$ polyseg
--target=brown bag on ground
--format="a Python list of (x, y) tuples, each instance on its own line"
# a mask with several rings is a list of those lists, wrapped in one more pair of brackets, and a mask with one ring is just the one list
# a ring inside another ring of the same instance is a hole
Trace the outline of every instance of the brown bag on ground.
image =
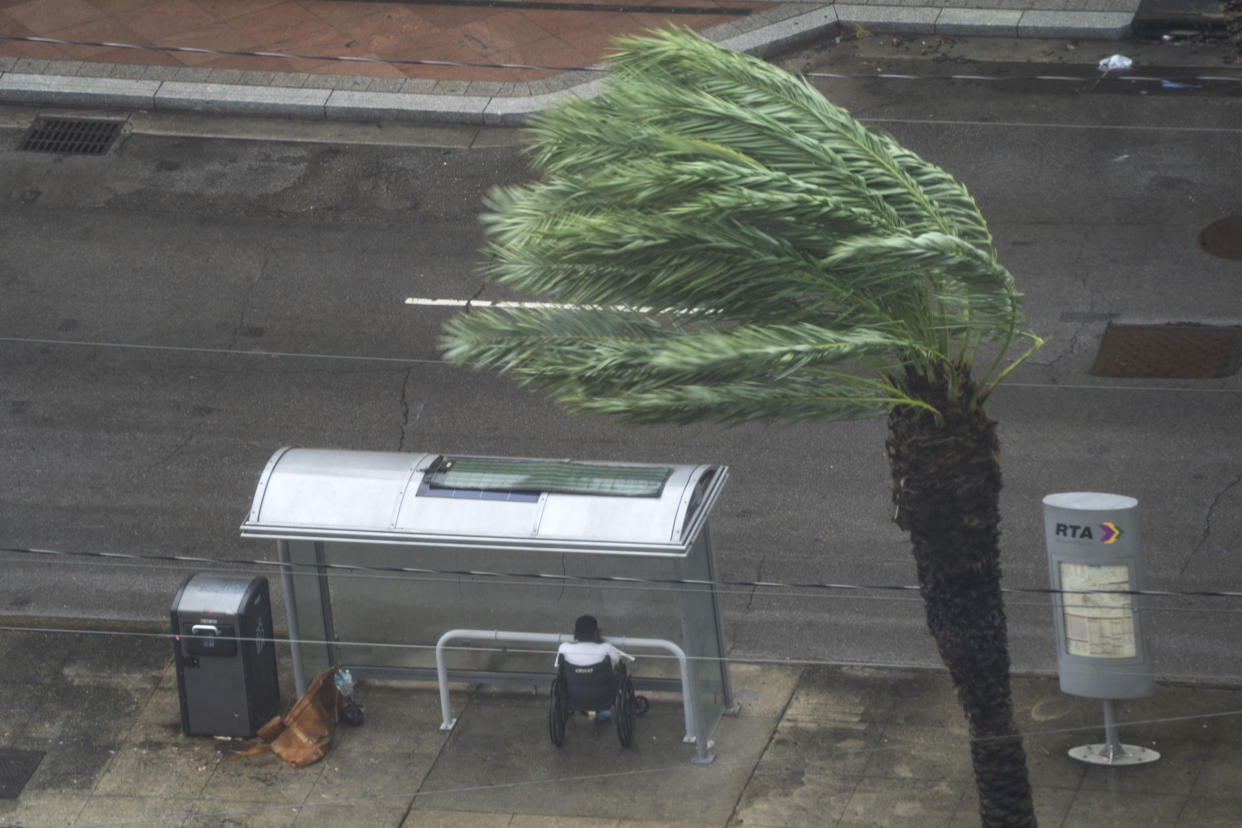
[(271, 750), (294, 768), (301, 768), (320, 760), (328, 751), (339, 715), (346, 702), (335, 682), (336, 667), (332, 667), (314, 679), (285, 716), (277, 716), (257, 730), (261, 743), (231, 755), (230, 759), (255, 755)]

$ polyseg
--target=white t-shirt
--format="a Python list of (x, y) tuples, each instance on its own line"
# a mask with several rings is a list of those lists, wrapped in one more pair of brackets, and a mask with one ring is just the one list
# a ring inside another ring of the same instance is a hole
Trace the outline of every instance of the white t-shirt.
[(589, 666), (602, 661), (605, 656), (610, 658), (615, 668), (622, 658), (632, 662), (636, 659), (607, 642), (574, 641), (563, 643), (559, 645), (554, 666), (558, 664), (562, 656), (568, 664), (579, 666)]

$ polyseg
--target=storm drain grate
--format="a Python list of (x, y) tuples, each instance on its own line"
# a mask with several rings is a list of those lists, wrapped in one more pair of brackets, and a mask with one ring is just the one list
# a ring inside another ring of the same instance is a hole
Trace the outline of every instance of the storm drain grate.
[(1098, 376), (1121, 377), (1208, 379), (1228, 376), (1238, 371), (1242, 327), (1180, 324), (1146, 325), (1110, 323), (1104, 334), (1093, 371)]
[(43, 757), (43, 752), (6, 749), (0, 749), (0, 799), (16, 799), (34, 773)]
[(101, 155), (108, 150), (119, 135), (124, 122), (116, 120), (49, 118), (37, 118), (27, 133), (20, 148), (21, 150), (67, 154)]

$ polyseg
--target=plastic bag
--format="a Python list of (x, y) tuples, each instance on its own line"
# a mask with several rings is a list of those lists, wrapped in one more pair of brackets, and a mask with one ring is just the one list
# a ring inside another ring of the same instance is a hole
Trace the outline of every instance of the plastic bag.
[(1132, 59), (1122, 55), (1116, 54), (1107, 58), (1100, 60), (1098, 66), (1099, 71), (1106, 73), (1116, 71), (1124, 71), (1128, 70), (1132, 67), (1133, 63)]

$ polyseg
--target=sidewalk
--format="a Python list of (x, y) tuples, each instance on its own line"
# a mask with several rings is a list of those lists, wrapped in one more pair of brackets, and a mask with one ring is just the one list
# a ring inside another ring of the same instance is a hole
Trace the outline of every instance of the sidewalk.
[[(324, 119), (513, 124), (567, 96), (591, 94), (600, 72), (569, 68), (599, 66), (615, 37), (671, 23), (689, 26), (734, 49), (763, 55), (862, 26), (866, 31), (929, 35), (1116, 39), (1127, 37), (1140, 0), (854, 0), (844, 3), (749, 0), (551, 1), (459, 0), (373, 3), (321, 0), (0, 0), (0, 36), (48, 38), (96, 45), (0, 40), (0, 103), (187, 111)], [(175, 47), (163, 50), (119, 48), (102, 44)], [(256, 56), (253, 52), (275, 52), (306, 57)]]
[[(574, 719), (562, 749), (551, 746), (546, 731), (546, 691), (459, 686), (451, 696), (456, 728), (441, 731), (438, 694), (432, 685), (364, 682), (355, 693), (367, 713), (362, 727), (340, 725), (326, 759), (296, 771), (272, 754), (229, 760), (237, 742), (182, 735), (170, 642), (152, 636), (22, 632), (0, 630), (0, 693), (0, 825), (40, 827), (72, 825), (406, 826), (410, 828), (647, 828), (853, 826), (977, 826), (976, 800), (963, 719), (945, 675), (938, 671), (733, 665), (732, 678), (741, 713), (722, 720), (715, 733), (715, 762), (691, 765), (677, 696), (653, 697), (650, 713), (639, 719), (634, 747), (621, 749), (612, 728)], [(1100, 703), (1060, 693), (1056, 677), (1019, 677), (1013, 682), (1017, 719), (1025, 740), (1041, 826), (1234, 826), (1242, 809), (1242, 689), (1162, 685), (1153, 697), (1116, 704), (1123, 742), (1160, 751), (1156, 763), (1129, 767), (1088, 766), (1066, 756), (1068, 748), (1103, 740)], [(283, 712), (289, 708), (292, 682), (282, 662)], [(21, 772), (21, 758), (37, 761), (31, 776)]]

